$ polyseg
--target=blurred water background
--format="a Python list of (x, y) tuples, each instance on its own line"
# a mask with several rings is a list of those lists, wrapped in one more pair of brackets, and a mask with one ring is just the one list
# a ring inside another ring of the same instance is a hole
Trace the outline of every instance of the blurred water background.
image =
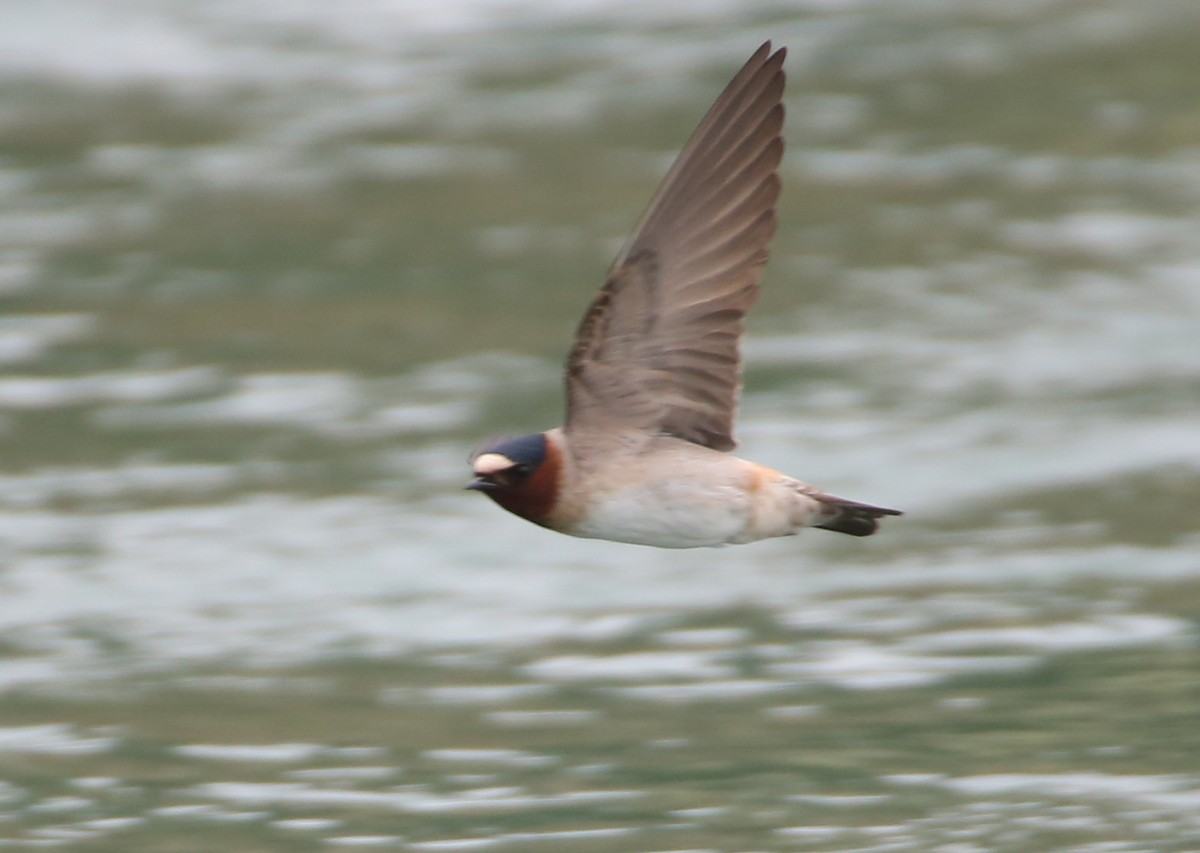
[[(366, 848), (424, 851), (877, 851), (1133, 853), (1200, 850), (1200, 6), (1190, 0), (710, 0), (664, 3), (527, 0), (257, 0), (7, 0), (0, 12), (0, 847), (101, 851), (297, 851)], [(869, 541), (818, 533), (721, 551), (669, 552), (553, 536), (465, 492), (467, 450), (490, 434), (541, 429), (560, 422), (560, 358), (611, 257), (693, 125), (738, 66), (764, 38), (789, 46), (788, 143), (780, 228), (748, 342), (741, 452), (836, 492), (908, 511)]]

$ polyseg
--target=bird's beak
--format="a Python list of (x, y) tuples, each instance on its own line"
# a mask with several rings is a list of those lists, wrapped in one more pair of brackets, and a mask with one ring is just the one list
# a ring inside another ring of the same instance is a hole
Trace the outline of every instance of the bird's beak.
[(465, 490), (475, 490), (485, 492), (491, 491), (498, 488), (499, 484), (485, 479), (481, 477), (478, 477), (465, 486)]

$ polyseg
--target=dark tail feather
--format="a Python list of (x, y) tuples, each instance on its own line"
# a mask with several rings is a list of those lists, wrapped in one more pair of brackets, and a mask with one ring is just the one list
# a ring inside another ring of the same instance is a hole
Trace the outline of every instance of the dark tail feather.
[(897, 516), (902, 515), (901, 511), (853, 501), (822, 493), (812, 493), (810, 496), (822, 502), (825, 510), (821, 522), (813, 526), (820, 528), (859, 537), (872, 535), (878, 528), (878, 519), (887, 516)]

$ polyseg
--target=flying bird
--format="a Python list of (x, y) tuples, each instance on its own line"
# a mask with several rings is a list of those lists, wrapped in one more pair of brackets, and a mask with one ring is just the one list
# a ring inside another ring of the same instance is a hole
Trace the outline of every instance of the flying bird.
[(672, 166), (609, 271), (605, 283), (583, 317), (565, 365), (566, 424), (537, 434), (491, 440), (471, 454), (474, 479), (466, 488), (481, 491), (506, 510), (539, 525), (569, 535), (668, 548), (719, 546), (789, 535), (809, 526), (861, 537), (875, 533), (880, 517), (902, 514), (896, 510), (836, 497), (770, 468), (729, 454), (741, 379), (740, 343), (746, 314), (754, 302), (776, 222), (775, 206), (780, 193), (785, 48), (772, 52), (768, 41), (755, 52), (713, 104)]

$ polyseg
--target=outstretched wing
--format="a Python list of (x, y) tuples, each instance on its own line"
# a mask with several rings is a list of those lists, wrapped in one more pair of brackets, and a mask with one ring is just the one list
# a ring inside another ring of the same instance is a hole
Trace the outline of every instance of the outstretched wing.
[(568, 432), (598, 428), (637, 429), (674, 436), (722, 451), (735, 447), (732, 431), (741, 379), (740, 344), (746, 312), (753, 304), (775, 226), (775, 206), (781, 188), (777, 172), (783, 153), (782, 129), (785, 48), (772, 54), (769, 41), (757, 50), (714, 103), (673, 165), (608, 274), (607, 281), (582, 320), (566, 368)]

